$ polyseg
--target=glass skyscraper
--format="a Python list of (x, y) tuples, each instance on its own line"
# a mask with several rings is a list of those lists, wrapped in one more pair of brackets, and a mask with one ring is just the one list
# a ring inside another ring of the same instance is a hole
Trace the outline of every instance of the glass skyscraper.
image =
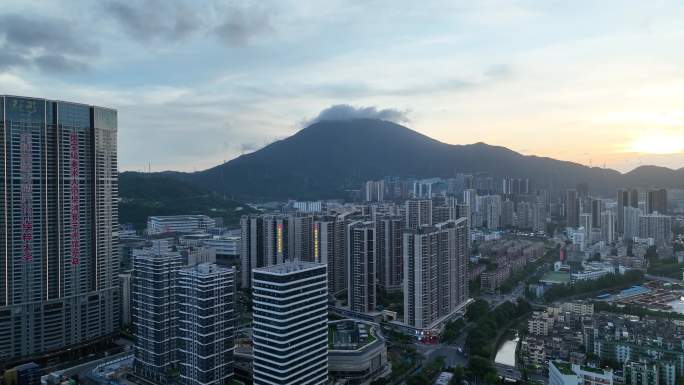
[(119, 322), (118, 290), (117, 135), (117, 112), (111, 109), (60, 101), (0, 95), (0, 292), (0, 362), (10, 362), (98, 340), (115, 332)]

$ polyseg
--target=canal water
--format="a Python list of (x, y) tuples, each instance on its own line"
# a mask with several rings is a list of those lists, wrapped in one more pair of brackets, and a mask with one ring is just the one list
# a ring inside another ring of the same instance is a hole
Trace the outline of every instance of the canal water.
[(516, 361), (516, 357), (515, 353), (519, 342), (519, 339), (517, 335), (515, 335), (505, 341), (500, 347), (495, 357), (495, 363), (508, 366), (515, 367)]

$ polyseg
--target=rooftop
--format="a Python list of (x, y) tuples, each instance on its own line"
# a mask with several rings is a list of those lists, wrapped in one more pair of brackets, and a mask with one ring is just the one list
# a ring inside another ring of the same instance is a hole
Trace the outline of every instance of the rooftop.
[(259, 268), (252, 270), (255, 272), (270, 274), (281, 275), (291, 274), (292, 273), (327, 266), (319, 263), (308, 262), (302, 261), (289, 261), (280, 264), (264, 267)]
[(558, 361), (553, 361), (553, 365), (557, 368), (560, 373), (564, 375), (573, 375), (575, 374), (570, 363), (566, 362)]
[(371, 344), (377, 340), (377, 328), (375, 324), (349, 319), (336, 321), (330, 322), (328, 326), (328, 341), (330, 350), (357, 350), (365, 347)]
[(556, 283), (567, 283), (571, 281), (571, 276), (570, 274), (565, 272), (560, 272), (552, 271), (544, 274), (544, 276), (539, 280), (543, 282)]

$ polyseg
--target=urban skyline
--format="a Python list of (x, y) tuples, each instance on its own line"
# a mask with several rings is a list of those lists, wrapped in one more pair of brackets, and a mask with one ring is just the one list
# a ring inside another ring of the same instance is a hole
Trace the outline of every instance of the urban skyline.
[[(570, 4), (496, 1), (472, 2), (429, 1), (417, 5), (380, 1), (366, 4), (331, 1), (316, 6), (301, 2), (231, 2), (147, 1), (132, 3), (112, 0), (93, 6), (76, 0), (34, 8), (22, 1), (4, 1), (1, 33), (6, 54), (0, 62), (0, 87), (7, 93), (106, 105), (122, 111), (121, 170), (203, 170), (292, 134), (317, 116), (341, 113), (328, 108), (337, 104), (357, 107), (340, 111), (343, 115), (380, 117), (401, 122), (445, 143), (464, 144), (482, 141), (511, 148), (519, 152), (628, 171), (645, 163), (679, 168), (684, 164), (681, 109), (677, 103), (684, 80), (678, 70), (684, 59), (680, 53), (682, 5), (677, 2), (574, 2)], [(197, 146), (183, 146), (188, 135), (193, 137)], [(28, 33), (39, 25), (40, 36)], [(99, 20), (97, 27), (84, 21), (89, 19)], [(51, 46), (62, 47), (62, 52), (51, 52)]]
[(580, 1), (569, 3), (524, 1), (387, 1), (123, 0), (42, 2), (7, 0), (0, 11), (0, 251), (0, 351), (0, 385), (684, 385), (684, 118), (679, 101), (684, 97), (684, 2)]

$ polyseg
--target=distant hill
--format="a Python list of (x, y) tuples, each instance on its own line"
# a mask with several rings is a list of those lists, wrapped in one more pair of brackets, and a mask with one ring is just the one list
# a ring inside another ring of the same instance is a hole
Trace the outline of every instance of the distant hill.
[(341, 121), (322, 121), (311, 125), (289, 137), (210, 169), (193, 173), (168, 172), (156, 174), (242, 199), (315, 199), (344, 197), (346, 189), (358, 189), (362, 181), (390, 176), (425, 178), (435, 176), (448, 177), (460, 172), (482, 172), (497, 177), (511, 176), (532, 177), (536, 187), (560, 189), (573, 187), (579, 182), (588, 182), (592, 193), (612, 195), (618, 186), (655, 185), (670, 187), (684, 187), (684, 169), (676, 170), (652, 167), (641, 167), (628, 174), (621, 174), (615, 170), (584, 166), (576, 163), (535, 156), (526, 156), (505, 148), (481, 143), (466, 145), (453, 145), (440, 142), (403, 126), (387, 121), (358, 119)]
[(238, 202), (224, 198), (222, 194), (219, 194), (183, 181), (159, 175), (125, 172), (120, 174), (119, 183), (119, 193), (121, 200), (119, 207), (120, 223), (131, 223), (139, 229), (145, 228), (147, 216), (158, 215), (203, 214), (213, 217), (222, 217), (227, 224), (236, 226), (242, 213), (251, 212), (250, 208)]

